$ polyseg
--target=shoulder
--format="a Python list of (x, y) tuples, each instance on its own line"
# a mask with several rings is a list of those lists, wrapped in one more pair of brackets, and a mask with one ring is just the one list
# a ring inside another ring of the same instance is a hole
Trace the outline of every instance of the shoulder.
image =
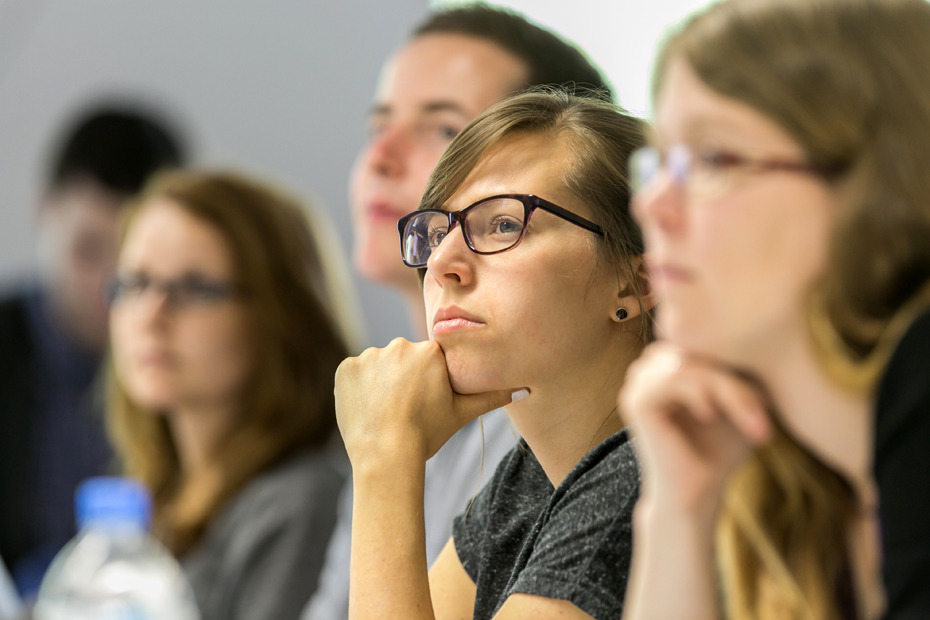
[(234, 572), (252, 561), (256, 554), (265, 553), (285, 540), (301, 540), (313, 536), (315, 531), (330, 532), (336, 517), (337, 498), (345, 478), (343, 473), (326, 452), (317, 450), (307, 450), (291, 456), (257, 476), (222, 506), (212, 519), (198, 546), (185, 556), (184, 562), (192, 573), (211, 573), (221, 567), (224, 572)]
[(606, 486), (609, 491), (619, 495), (637, 494), (639, 485), (640, 473), (632, 441), (627, 430), (623, 429), (609, 437), (589, 452), (573, 469), (556, 491), (556, 496), (583, 493), (590, 485)]
[(894, 444), (904, 434), (912, 432), (917, 426), (930, 432), (930, 369), (930, 357), (927, 353), (930, 348), (930, 310), (921, 315), (911, 324), (890, 358), (878, 387), (876, 402), (876, 444), (880, 453), (888, 443)]
[(296, 617), (316, 586), (328, 539), (335, 521), (339, 493), (345, 478), (345, 469), (336, 453), (323, 449), (308, 449), (285, 459), (258, 475), (222, 507), (212, 520), (200, 544), (181, 560), (206, 617), (271, 618)]
[(28, 307), (27, 296), (24, 291), (7, 291), (0, 292), (0, 338), (7, 340), (13, 336), (24, 336), (26, 331), (28, 316)]
[(882, 566), (889, 616), (904, 616), (913, 612), (915, 617), (924, 617), (930, 607), (930, 529), (926, 526), (930, 518), (930, 487), (925, 482), (928, 459), (927, 445), (930, 441), (930, 347), (930, 312), (925, 312), (912, 323), (892, 355), (880, 384), (876, 402), (874, 470), (881, 500), (879, 504), (882, 540)]
[(248, 510), (254, 519), (255, 512), (285, 513), (292, 512), (301, 512), (310, 506), (317, 505), (321, 494), (337, 495), (347, 476), (347, 463), (344, 454), (337, 450), (326, 448), (313, 448), (300, 451), (286, 458), (255, 477), (235, 498), (235, 503)]
[(251, 532), (255, 538), (261, 538), (282, 527), (311, 527), (320, 513), (331, 513), (334, 520), (338, 495), (346, 478), (346, 467), (338, 452), (322, 449), (308, 449), (292, 455), (261, 473), (252, 480), (222, 507), (210, 527), (211, 534), (221, 538), (242, 536), (246, 532)]
[(522, 440), (503, 457), (489, 482), (480, 490), (464, 512), (455, 518), (453, 528), (453, 537), (459, 557), (468, 572), (473, 573), (478, 570), (477, 563), (489, 550), (502, 546), (510, 546), (510, 541), (522, 539), (535, 521), (549, 499), (554, 489), (529, 447)]
[(527, 545), (518, 561), (518, 574), (508, 591), (540, 595), (569, 601), (594, 617), (620, 617), (632, 549), (632, 516), (639, 490), (640, 476), (632, 444), (626, 431), (620, 431), (591, 450), (578, 464), (557, 489), (534, 527), (531, 544)]

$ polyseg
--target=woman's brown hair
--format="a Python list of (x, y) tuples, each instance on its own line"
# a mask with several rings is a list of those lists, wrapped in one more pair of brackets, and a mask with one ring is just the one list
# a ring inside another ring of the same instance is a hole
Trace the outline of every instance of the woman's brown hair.
[[(604, 235), (596, 238), (598, 260), (615, 270), (619, 278), (630, 283), (642, 306), (644, 280), (632, 260), (643, 253), (642, 235), (629, 210), (630, 195), (628, 161), (631, 152), (645, 143), (645, 122), (624, 112), (616, 105), (598, 98), (579, 96), (562, 89), (538, 88), (504, 100), (488, 109), (465, 128), (450, 145), (431, 174), (419, 208), (441, 208), (453, 195), (484, 156), (508, 137), (521, 134), (539, 134), (551, 139), (552, 148), (568, 148), (571, 164), (565, 169), (561, 182), (567, 190), (582, 201), (591, 211), (591, 219), (603, 229)], [(651, 339), (651, 322), (646, 319), (641, 337), (644, 343)], [(648, 319), (650, 308), (641, 307), (642, 315)]]
[(124, 216), (123, 239), (132, 227), (138, 213), (154, 200), (166, 200), (217, 229), (227, 242), (250, 328), (248, 339), (254, 354), (253, 372), (244, 388), (236, 425), (218, 446), (206, 471), (190, 478), (185, 477), (165, 418), (137, 405), (123, 387), (112, 364), (108, 362), (108, 428), (128, 474), (140, 478), (154, 492), (154, 530), (176, 554), (184, 553), (194, 545), (219, 507), (261, 471), (298, 450), (330, 442), (335, 428), (333, 385), (336, 367), (348, 354), (344, 336), (332, 314), (326, 295), (330, 287), (306, 208), (295, 199), (274, 188), (231, 172), (166, 172), (153, 179)]

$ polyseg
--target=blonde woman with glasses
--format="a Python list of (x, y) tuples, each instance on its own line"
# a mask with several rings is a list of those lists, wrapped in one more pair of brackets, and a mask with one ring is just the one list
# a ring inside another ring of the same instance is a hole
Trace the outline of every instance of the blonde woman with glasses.
[(691, 19), (665, 43), (655, 77), (655, 127), (650, 146), (634, 156), (634, 212), (645, 233), (649, 272), (659, 300), (658, 341), (633, 367), (619, 399), (631, 423), (643, 469), (643, 495), (636, 510), (634, 558), (627, 613), (628, 618), (817, 618), (930, 617), (930, 487), (926, 480), (930, 439), (930, 186), (930, 4), (920, 0), (741, 0), (722, 2)]

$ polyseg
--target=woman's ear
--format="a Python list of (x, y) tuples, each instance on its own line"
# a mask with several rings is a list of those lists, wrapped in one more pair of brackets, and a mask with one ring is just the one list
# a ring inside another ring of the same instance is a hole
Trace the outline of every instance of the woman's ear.
[(618, 322), (623, 322), (641, 315), (645, 311), (651, 310), (657, 304), (657, 298), (651, 286), (643, 256), (639, 255), (630, 260), (630, 270), (625, 274), (618, 274), (617, 287), (617, 293), (614, 305), (610, 310), (611, 320)]

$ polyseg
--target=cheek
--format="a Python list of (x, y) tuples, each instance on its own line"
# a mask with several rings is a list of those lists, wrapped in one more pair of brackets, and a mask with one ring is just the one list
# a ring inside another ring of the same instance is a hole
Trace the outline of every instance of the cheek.
[(748, 202), (695, 215), (692, 220), (688, 260), (696, 276), (694, 283), (671, 291), (658, 309), (659, 333), (685, 346), (714, 354), (729, 355), (727, 347), (757, 346), (768, 334), (797, 329), (802, 319), (804, 298), (824, 264), (829, 224), (818, 204), (793, 199), (790, 194), (781, 197), (785, 204), (768, 204), (758, 208)]
[(114, 366), (118, 371), (126, 367), (127, 353), (127, 342), (130, 340), (132, 331), (129, 327), (126, 314), (115, 307), (110, 310), (109, 319), (110, 341), (110, 347)]
[(361, 218), (362, 203), (364, 196), (364, 189), (367, 184), (367, 172), (368, 168), (367, 159), (367, 148), (357, 156), (350, 173), (348, 190), (353, 217), (357, 220)]
[(243, 374), (248, 367), (252, 351), (246, 337), (249, 328), (244, 320), (237, 317), (219, 317), (207, 325), (201, 325), (199, 329), (178, 330), (176, 344), (188, 363), (196, 367), (199, 372), (208, 377), (212, 375), (229, 377)]
[(411, 210), (417, 209), (433, 170), (444, 152), (449, 143), (440, 143), (435, 145), (421, 145), (411, 155), (409, 159), (409, 173), (410, 187), (412, 194), (410, 198), (415, 202), (411, 206)]

